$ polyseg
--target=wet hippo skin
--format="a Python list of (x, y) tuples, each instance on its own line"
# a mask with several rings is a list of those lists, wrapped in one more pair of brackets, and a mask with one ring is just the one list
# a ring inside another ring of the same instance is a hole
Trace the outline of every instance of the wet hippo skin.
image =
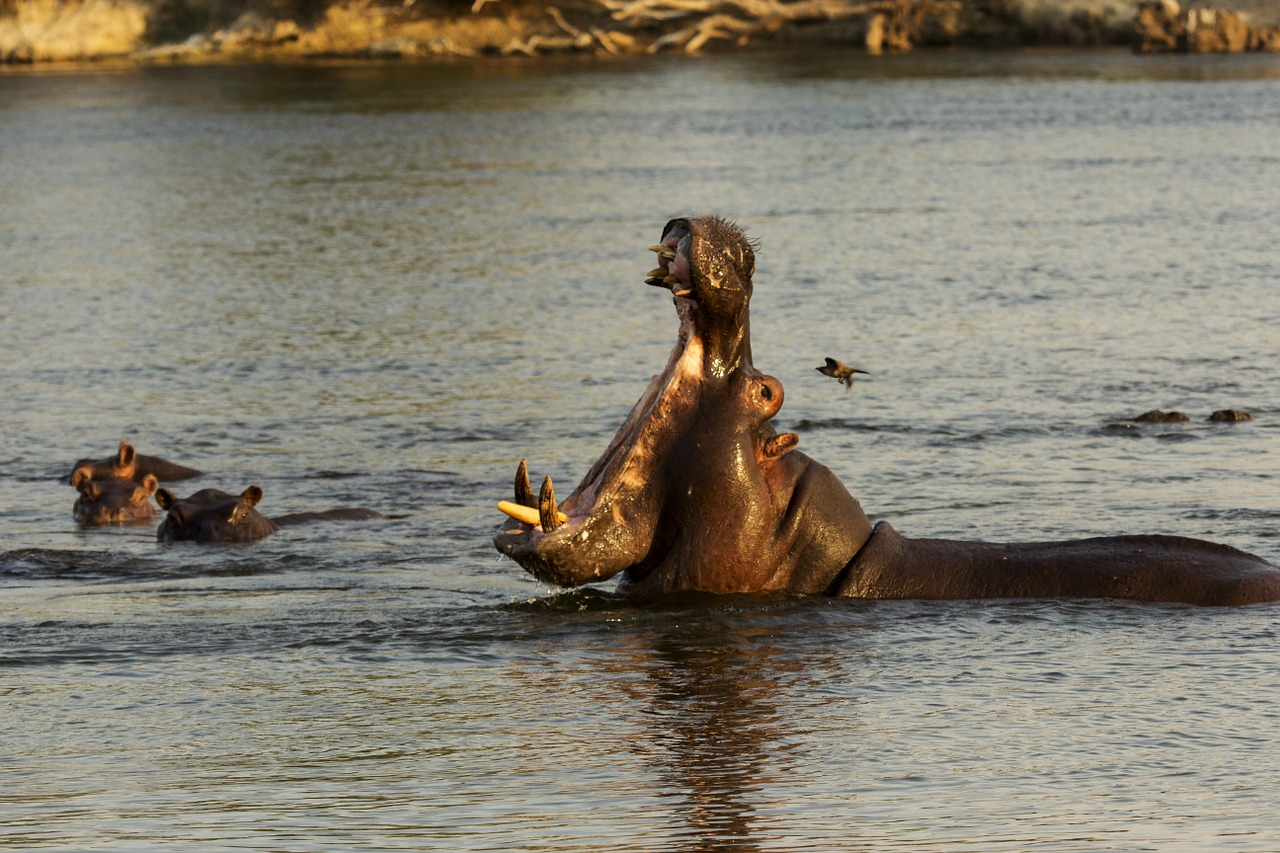
[(339, 508), (318, 512), (305, 512), (267, 518), (255, 508), (264, 495), (261, 488), (253, 484), (237, 496), (217, 489), (203, 489), (186, 498), (178, 498), (166, 488), (156, 491), (156, 501), (167, 513), (157, 530), (157, 539), (163, 542), (190, 541), (202, 543), (225, 543), (248, 542), (264, 538), (282, 527), (318, 521), (375, 519), (384, 517), (378, 512), (361, 508)]
[(783, 385), (751, 364), (749, 309), (755, 249), (740, 229), (718, 217), (690, 217), (669, 221), (655, 250), (659, 260), (646, 283), (671, 289), (680, 323), (676, 345), (664, 371), (652, 381), (607, 448), (574, 491), (559, 503), (549, 476), (535, 497), (523, 460), (517, 469), (513, 499), (499, 506), (511, 517), (494, 531), (494, 546), (544, 582), (570, 587), (620, 576), (622, 589), (637, 593), (700, 592), (768, 592), (872, 598), (1110, 597), (1216, 605), (1280, 600), (1280, 568), (1240, 550), (1200, 540), (1167, 536), (1116, 536), (1069, 541), (1006, 544), (903, 537), (884, 521), (873, 528), (859, 504), (829, 470), (797, 449), (797, 435), (777, 433), (770, 421), (783, 405)]

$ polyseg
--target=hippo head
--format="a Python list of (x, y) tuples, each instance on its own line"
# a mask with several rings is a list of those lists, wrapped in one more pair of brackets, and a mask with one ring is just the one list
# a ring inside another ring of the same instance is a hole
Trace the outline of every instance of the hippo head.
[(168, 513), (157, 530), (157, 539), (164, 542), (189, 541), (204, 543), (253, 541), (267, 536), (278, 529), (277, 525), (260, 514), (255, 508), (263, 493), (259, 486), (253, 485), (237, 496), (215, 489), (203, 489), (184, 499), (179, 499), (167, 489), (159, 489), (156, 494), (157, 503)]
[(157, 457), (138, 454), (127, 441), (121, 441), (116, 454), (101, 460), (82, 459), (75, 464), (69, 477), (73, 486), (78, 480), (115, 478), (142, 483), (148, 475), (154, 475), (159, 482), (170, 482), (187, 479), (201, 475), (201, 471)]
[(535, 499), (523, 460), (517, 470), (514, 500), (499, 505), (512, 519), (494, 531), (494, 546), (540, 579), (561, 586), (575, 586), (624, 574), (624, 585), (631, 591), (781, 592), (814, 593), (826, 591), (872, 531), (859, 506), (829, 470), (795, 450), (799, 438), (793, 433), (778, 434), (770, 423), (784, 402), (782, 383), (752, 367), (748, 311), (754, 272), (754, 246), (735, 225), (714, 216), (671, 220), (654, 248), (660, 261), (646, 282), (671, 289), (680, 325), (676, 345), (664, 371), (652, 381), (603, 454), (568, 498), (557, 504), (550, 476)]
[(150, 500), (157, 490), (158, 482), (154, 476), (147, 475), (141, 483), (113, 477), (96, 479), (78, 470), (71, 480), (79, 495), (72, 510), (75, 520), (82, 525), (134, 524), (148, 522), (157, 514)]
[(87, 480), (102, 480), (113, 478), (124, 480), (133, 480), (137, 471), (137, 456), (134, 448), (126, 441), (121, 441), (116, 455), (102, 460), (82, 459), (76, 463), (70, 476), (70, 483), (78, 488), (77, 483)]

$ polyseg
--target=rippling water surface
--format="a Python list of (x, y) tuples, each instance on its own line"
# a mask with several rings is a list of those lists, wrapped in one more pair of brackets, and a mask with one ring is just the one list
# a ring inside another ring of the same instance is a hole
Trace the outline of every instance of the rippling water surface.
[[(4, 842), (17, 849), (920, 850), (1276, 850), (1280, 770), (1276, 607), (1215, 610), (1100, 601), (896, 603), (690, 598), (637, 606), (602, 587), (569, 593), (546, 588), (494, 552), (488, 538), (518, 459), (570, 486), (583, 475), (675, 342), (671, 301), (641, 283), (663, 222), (690, 211), (732, 215), (761, 240), (753, 320), (755, 363), (788, 389), (778, 423), (841, 477), (871, 515), (910, 535), (1015, 540), (1140, 531), (1199, 535), (1280, 559), (1280, 357), (1280, 204), (1280, 65), (1274, 56), (1138, 58), (1119, 52), (860, 56), (845, 53), (601, 64), (108, 69), (0, 76), (0, 318), (0, 715)], [(120, 439), (210, 473), (174, 491), (262, 485), (267, 515), (357, 504), (386, 513), (384, 521), (291, 528), (253, 546), (158, 546), (152, 528), (77, 530), (64, 477), (77, 458), (108, 455)], [(812, 371), (829, 354), (872, 371), (850, 394)], [(1152, 408), (1185, 410), (1189, 423), (1137, 426), (1125, 420)], [(1250, 424), (1212, 425), (1205, 416), (1227, 406), (1253, 413)]]

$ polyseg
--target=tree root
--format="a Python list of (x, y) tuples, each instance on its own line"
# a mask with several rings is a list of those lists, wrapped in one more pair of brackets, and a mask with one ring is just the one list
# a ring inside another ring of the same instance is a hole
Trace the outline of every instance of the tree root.
[[(502, 49), (501, 53), (534, 55), (547, 52), (586, 51), (613, 55), (641, 51), (652, 53), (673, 49), (689, 54), (700, 52), (710, 41), (723, 40), (743, 45), (759, 34), (775, 32), (785, 27), (857, 19), (866, 23), (868, 53), (908, 50), (917, 42), (924, 21), (931, 16), (951, 21), (961, 8), (958, 0), (730, 0), (595, 0), (618, 25), (609, 29), (594, 27), (584, 30), (570, 24), (556, 6), (546, 10), (562, 33), (553, 35), (538, 35), (512, 41)], [(476, 0), (473, 11), (489, 2), (500, 0)]]

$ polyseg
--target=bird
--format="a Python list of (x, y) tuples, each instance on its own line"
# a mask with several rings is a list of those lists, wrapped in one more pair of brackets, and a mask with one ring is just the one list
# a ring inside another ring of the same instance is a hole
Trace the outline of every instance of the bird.
[(831, 357), (825, 357), (825, 366), (820, 366), (814, 369), (827, 376), (837, 379), (840, 384), (844, 385), (847, 391), (853, 386), (855, 379), (854, 375), (859, 373), (869, 375), (868, 371), (851, 367)]

